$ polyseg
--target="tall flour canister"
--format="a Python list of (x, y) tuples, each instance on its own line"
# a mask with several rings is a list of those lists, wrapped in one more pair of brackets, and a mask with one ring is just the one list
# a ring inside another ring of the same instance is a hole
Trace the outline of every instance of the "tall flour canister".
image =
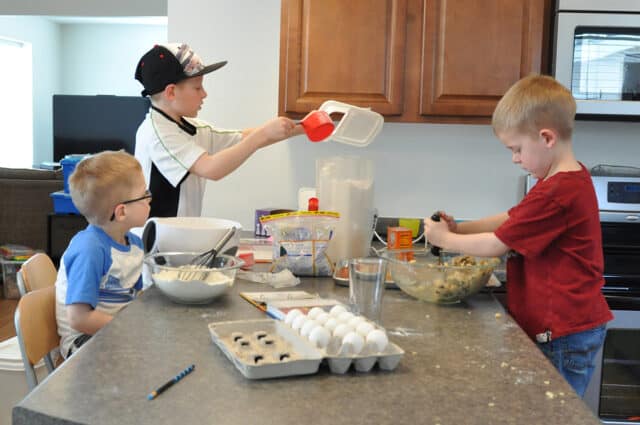
[(369, 255), (373, 233), (374, 205), (373, 161), (358, 157), (332, 157), (316, 159), (316, 186), (320, 210), (337, 211), (341, 216), (326, 253), (334, 263), (342, 259), (365, 257)]

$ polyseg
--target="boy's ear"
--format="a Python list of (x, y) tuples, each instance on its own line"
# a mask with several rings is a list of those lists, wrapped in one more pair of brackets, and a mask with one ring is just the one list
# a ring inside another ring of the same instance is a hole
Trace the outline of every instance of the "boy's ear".
[(125, 213), (125, 205), (123, 204), (118, 204), (114, 209), (113, 214), (115, 218), (114, 217), (114, 221), (119, 221), (120, 218), (124, 217)]
[(547, 148), (552, 148), (558, 141), (557, 133), (550, 129), (544, 128), (539, 131), (539, 135), (544, 142)]
[(175, 97), (175, 92), (176, 84), (171, 83), (173, 84), (168, 84), (165, 88), (163, 92), (163, 96), (167, 99), (172, 101)]

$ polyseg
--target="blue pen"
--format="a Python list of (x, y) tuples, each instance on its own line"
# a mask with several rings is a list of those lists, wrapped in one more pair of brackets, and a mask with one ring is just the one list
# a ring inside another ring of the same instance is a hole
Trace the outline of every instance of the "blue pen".
[(186, 368), (176, 376), (148, 395), (147, 398), (148, 400), (152, 400), (162, 393), (174, 384), (182, 379), (194, 370), (195, 366), (194, 363)]

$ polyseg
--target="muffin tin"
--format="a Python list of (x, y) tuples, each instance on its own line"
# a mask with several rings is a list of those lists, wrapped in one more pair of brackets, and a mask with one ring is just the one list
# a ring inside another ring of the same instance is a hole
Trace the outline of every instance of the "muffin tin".
[(350, 355), (341, 352), (339, 341), (332, 340), (325, 349), (318, 349), (282, 321), (270, 319), (213, 322), (208, 325), (212, 340), (247, 379), (263, 379), (316, 373), (324, 360), (332, 373), (342, 374), (347, 372), (352, 364), (357, 372), (369, 372), (376, 363), (381, 370), (395, 370), (405, 352), (399, 347), (390, 341), (383, 352), (374, 352), (373, 348), (367, 345), (359, 355)]

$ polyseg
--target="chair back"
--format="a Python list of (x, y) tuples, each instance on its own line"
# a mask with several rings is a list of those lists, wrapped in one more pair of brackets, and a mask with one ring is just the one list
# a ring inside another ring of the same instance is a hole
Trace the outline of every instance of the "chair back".
[(54, 264), (48, 255), (41, 253), (37, 253), (24, 262), (17, 275), (18, 288), (22, 296), (31, 291), (54, 285), (57, 277), (57, 272)]
[(58, 334), (55, 310), (55, 286), (51, 285), (47, 287), (29, 292), (20, 299), (14, 316), (16, 332), (21, 352), (29, 389), (35, 388), (37, 381), (34, 365), (59, 346), (60, 338)]

